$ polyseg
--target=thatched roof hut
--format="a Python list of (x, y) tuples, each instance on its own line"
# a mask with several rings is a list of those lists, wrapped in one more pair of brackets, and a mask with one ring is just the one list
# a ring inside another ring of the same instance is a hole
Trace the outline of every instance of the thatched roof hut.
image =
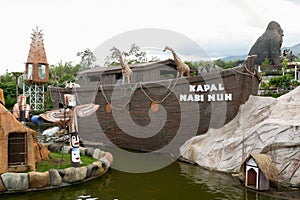
[(259, 190), (268, 190), (269, 188), (269, 181), (275, 181), (279, 172), (277, 168), (270, 157), (268, 155), (264, 154), (251, 154), (250, 156), (245, 159), (240, 168), (240, 174), (245, 181), (245, 186)]
[(240, 174), (241, 172), (244, 176), (245, 174), (245, 164), (252, 158), (254, 159), (258, 166), (265, 176), (267, 178), (270, 180), (276, 180), (277, 176), (279, 173), (278, 169), (277, 168), (268, 155), (264, 154), (251, 154), (250, 156), (245, 159), (240, 168)]

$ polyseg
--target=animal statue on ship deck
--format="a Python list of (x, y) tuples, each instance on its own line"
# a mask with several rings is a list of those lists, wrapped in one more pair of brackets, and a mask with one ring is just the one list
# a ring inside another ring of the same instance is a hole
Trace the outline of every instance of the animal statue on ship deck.
[(178, 56), (174, 50), (175, 49), (169, 48), (171, 47), (166, 46), (164, 50), (163, 50), (164, 52), (168, 50), (171, 51), (172, 54), (177, 67), (177, 79), (180, 75), (181, 77), (184, 76), (190, 76), (190, 70), (189, 66), (182, 61)]
[(122, 81), (123, 85), (125, 83), (125, 79), (129, 80), (128, 81), (128, 85), (129, 84), (132, 78), (133, 73), (128, 64), (124, 62), (122, 55), (122, 52), (118, 49), (115, 47), (114, 47), (110, 50), (112, 51), (116, 51), (118, 53), (119, 59), (120, 64), (122, 68)]

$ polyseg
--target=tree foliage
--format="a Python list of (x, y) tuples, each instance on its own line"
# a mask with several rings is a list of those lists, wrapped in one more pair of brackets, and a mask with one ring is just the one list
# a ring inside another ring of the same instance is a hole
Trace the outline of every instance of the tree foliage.
[(93, 64), (96, 60), (96, 58), (93, 53), (88, 47), (87, 49), (81, 52), (78, 52), (77, 55), (78, 56), (82, 59), (81, 60), (79, 64), (80, 68), (80, 71), (87, 69), (94, 68), (94, 65)]
[(243, 60), (235, 60), (225, 61), (221, 59), (219, 59), (212, 62), (214, 63), (214, 64), (224, 69), (227, 69), (235, 67), (244, 62)]
[(71, 62), (64, 62), (64, 63), (61, 61), (55, 65), (51, 65), (50, 67), (49, 82), (50, 85), (61, 86), (65, 87), (66, 82), (75, 82), (77, 73), (80, 71), (81, 67), (80, 65), (75, 65)]
[[(159, 59), (155, 57), (154, 57), (149, 61), (148, 61), (146, 52), (141, 50), (140, 46), (136, 45), (137, 44), (132, 44), (130, 50), (127, 52), (122, 52), (123, 59), (124, 59), (127, 64), (132, 64), (149, 62), (158, 61)], [(112, 51), (112, 53), (108, 56), (105, 59), (105, 66), (113, 66), (120, 65), (118, 52), (114, 51)]]
[(12, 109), (14, 105), (17, 101), (16, 94), (16, 82), (15, 78), (11, 73), (7, 73), (7, 74), (1, 77), (0, 88), (3, 89), (4, 96), (5, 100), (5, 105), (9, 110), (13, 110)]

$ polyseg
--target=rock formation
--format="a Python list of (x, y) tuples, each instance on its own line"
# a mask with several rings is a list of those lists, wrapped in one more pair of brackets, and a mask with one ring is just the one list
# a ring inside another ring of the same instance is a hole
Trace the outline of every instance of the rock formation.
[(274, 21), (270, 22), (265, 32), (259, 37), (255, 43), (251, 48), (248, 55), (257, 55), (257, 64), (261, 64), (267, 57), (269, 60), (270, 64), (277, 65), (281, 64), (280, 61), (281, 50), (280, 50), (282, 43), (283, 31), (278, 23)]
[(201, 135), (194, 137), (187, 141), (184, 145), (180, 147), (180, 153), (183, 158), (196, 163), (206, 168), (226, 172), (238, 172), (243, 160), (252, 153), (261, 153), (269, 155), (279, 170), (278, 180), (299, 187), (300, 185), (300, 167), (299, 163), (300, 159), (300, 86), (292, 91), (278, 98), (251, 96), (245, 104), (241, 105), (237, 116), (230, 122), (220, 129), (210, 129), (205, 135)]

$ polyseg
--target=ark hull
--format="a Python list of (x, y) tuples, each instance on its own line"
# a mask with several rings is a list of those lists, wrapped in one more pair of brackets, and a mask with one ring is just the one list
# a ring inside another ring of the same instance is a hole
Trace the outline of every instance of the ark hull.
[(241, 104), (245, 103), (250, 95), (256, 95), (258, 90), (260, 79), (255, 66), (255, 57), (249, 57), (243, 66), (221, 71), (217, 71), (197, 76), (151, 82), (136, 83), (121, 85), (97, 85), (72, 89), (49, 87), (50, 92), (53, 100), (53, 107), (57, 108), (64, 94), (75, 94), (77, 97), (78, 105), (86, 103), (94, 103), (100, 105), (95, 115), (88, 119), (79, 120), (80, 135), (84, 140), (92, 142), (99, 142), (107, 144), (116, 145), (121, 148), (147, 152), (158, 151), (169, 148), (178, 148), (187, 140), (196, 135), (203, 134), (210, 128), (219, 128), (233, 119), (236, 115)]

